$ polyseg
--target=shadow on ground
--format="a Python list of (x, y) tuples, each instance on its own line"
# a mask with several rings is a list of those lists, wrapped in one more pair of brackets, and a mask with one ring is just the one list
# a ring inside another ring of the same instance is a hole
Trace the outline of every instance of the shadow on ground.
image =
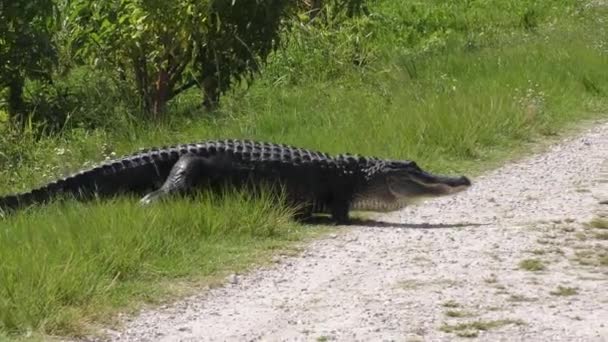
[[(371, 228), (398, 228), (421, 229), (434, 229), (451, 228), (474, 227), (485, 226), (490, 224), (488, 223), (474, 223), (470, 222), (454, 223), (441, 223), (437, 224), (425, 223), (402, 223), (381, 221), (370, 219), (351, 219), (349, 226), (361, 226)], [(318, 225), (337, 225), (335, 221), (328, 217), (321, 216), (315, 217), (302, 221), (303, 224)]]

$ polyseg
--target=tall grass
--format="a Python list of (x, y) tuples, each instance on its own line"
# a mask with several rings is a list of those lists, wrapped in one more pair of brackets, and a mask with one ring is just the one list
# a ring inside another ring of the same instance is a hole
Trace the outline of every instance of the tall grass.
[(148, 208), (139, 207), (133, 197), (102, 203), (83, 204), (70, 201), (32, 210), (26, 214), (9, 217), (0, 223), (0, 331), (11, 334), (26, 330), (54, 332), (84, 331), (89, 320), (100, 319), (112, 308), (126, 306), (134, 300), (154, 301), (169, 293), (177, 284), (162, 283), (166, 279), (196, 281), (242, 269), (243, 265), (260, 259), (260, 252), (284, 247), (301, 234), (289, 219), (289, 211), (276, 205), (275, 200), (269, 196), (255, 199), (241, 192), (227, 197), (204, 195), (192, 200), (180, 199)]
[[(200, 95), (193, 91), (173, 101), (169, 118), (160, 124), (113, 118), (130, 108), (121, 104), (117, 88), (105, 87), (103, 91), (113, 92), (105, 104), (102, 96), (88, 98), (87, 106), (101, 113), (107, 107), (110, 125), (97, 130), (81, 126), (39, 140), (32, 135), (0, 136), (0, 189), (6, 193), (29, 188), (63, 173), (146, 146), (229, 137), (253, 138), (294, 144), (333, 153), (345, 151), (382, 157), (415, 159), (428, 170), (468, 174), (521, 148), (524, 142), (561, 132), (565, 127), (588, 118), (606, 117), (608, 82), (608, 29), (602, 22), (608, 13), (605, 7), (590, 7), (583, 2), (491, 1), (377, 1), (368, 17), (291, 30), (287, 46), (276, 54), (257, 82), (249, 90), (238, 89), (226, 98), (217, 113), (203, 113), (193, 107)], [(102, 319), (118, 307), (168, 295), (175, 290), (163, 286), (176, 279), (197, 281), (227, 269), (241, 267), (269, 251), (303, 235), (289, 219), (289, 213), (268, 199), (250, 201), (244, 194), (226, 199), (202, 197), (195, 201), (179, 200), (146, 209), (137, 208), (133, 198), (95, 204), (64, 203), (36, 209), (0, 221), (0, 334), (21, 334), (29, 329), (43, 333), (82, 334), (85, 321)]]

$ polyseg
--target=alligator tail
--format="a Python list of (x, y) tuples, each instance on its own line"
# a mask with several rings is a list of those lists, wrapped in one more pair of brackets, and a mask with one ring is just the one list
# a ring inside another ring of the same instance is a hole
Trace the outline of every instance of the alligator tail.
[(147, 152), (129, 156), (119, 160), (110, 161), (90, 169), (84, 170), (27, 192), (0, 197), (0, 214), (10, 212), (35, 204), (41, 204), (59, 196), (65, 195), (80, 200), (87, 200), (96, 197), (107, 197), (126, 192), (132, 192), (143, 193), (161, 183), (167, 175), (172, 164), (178, 157), (177, 153), (164, 153), (156, 151), (145, 151)]

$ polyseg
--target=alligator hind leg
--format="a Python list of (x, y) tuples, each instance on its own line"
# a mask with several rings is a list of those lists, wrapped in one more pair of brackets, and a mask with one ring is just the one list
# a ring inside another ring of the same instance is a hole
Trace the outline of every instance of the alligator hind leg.
[(347, 201), (337, 201), (332, 204), (331, 213), (332, 219), (338, 224), (346, 225), (350, 223), (349, 213), (349, 209), (350, 205)]
[(147, 204), (175, 193), (187, 193), (203, 184), (209, 184), (237, 168), (234, 164), (230, 156), (224, 156), (202, 157), (188, 154), (183, 156), (175, 163), (163, 185), (157, 190), (150, 193), (143, 197), (140, 201), (141, 204)]

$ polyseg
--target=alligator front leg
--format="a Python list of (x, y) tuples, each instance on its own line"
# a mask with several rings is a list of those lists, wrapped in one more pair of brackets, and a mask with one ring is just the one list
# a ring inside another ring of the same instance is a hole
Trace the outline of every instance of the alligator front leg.
[(344, 200), (340, 199), (341, 200), (336, 200), (332, 203), (331, 210), (331, 214), (332, 218), (336, 223), (346, 225), (350, 223), (349, 213), (350, 205), (348, 200)]
[(227, 156), (222, 156), (204, 157), (188, 154), (181, 157), (174, 165), (171, 170), (169, 175), (162, 186), (159, 189), (148, 194), (141, 199), (140, 203), (145, 205), (171, 194), (180, 193), (187, 193), (204, 183), (211, 184), (213, 181), (234, 170), (235, 166), (231, 159)]

